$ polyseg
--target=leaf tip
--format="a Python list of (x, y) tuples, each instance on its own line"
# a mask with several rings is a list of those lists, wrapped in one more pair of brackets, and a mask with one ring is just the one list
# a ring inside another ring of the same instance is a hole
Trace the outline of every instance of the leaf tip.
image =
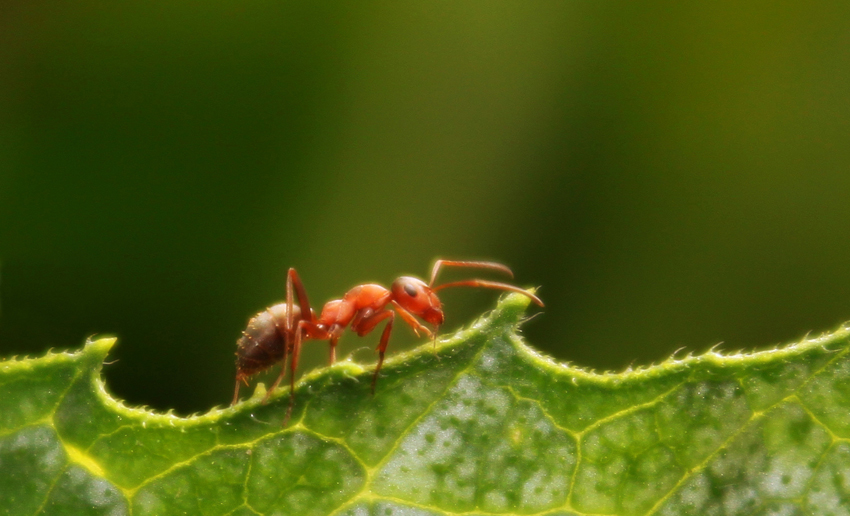
[[(511, 293), (501, 298), (498, 303), (490, 318), (486, 318), (494, 322), (515, 326), (521, 323), (525, 317), (527, 309), (531, 302), (531, 298), (525, 295), (517, 293)], [(538, 290), (535, 288), (531, 288), (527, 291), (533, 294)]]
[(249, 400), (262, 400), (267, 395), (267, 390), (263, 382), (258, 382), (255, 387), (254, 391)]
[(115, 344), (118, 338), (113, 337), (107, 337), (94, 340), (93, 341), (90, 336), (86, 341), (83, 352), (87, 355), (101, 359), (104, 359)]

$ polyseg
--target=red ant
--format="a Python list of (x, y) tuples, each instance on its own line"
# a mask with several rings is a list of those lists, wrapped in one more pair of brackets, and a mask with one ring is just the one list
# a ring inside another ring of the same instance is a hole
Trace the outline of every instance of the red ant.
[[(330, 364), (334, 363), (337, 342), (348, 325), (361, 337), (373, 331), (379, 323), (388, 319), (377, 348), (379, 359), (371, 383), (373, 395), (388, 343), (396, 313), (409, 325), (418, 336), (420, 331), (436, 340), (436, 333), (444, 321), (443, 306), (435, 293), (445, 288), (465, 286), (497, 289), (524, 294), (541, 307), (543, 303), (538, 297), (518, 287), (509, 284), (478, 279), (459, 281), (434, 286), (437, 275), (444, 266), (477, 268), (503, 272), (513, 277), (511, 270), (504, 265), (490, 262), (437, 260), (432, 270), (429, 284), (415, 277), (400, 277), (393, 282), (389, 290), (378, 284), (366, 284), (355, 286), (340, 299), (325, 303), (319, 318), (311, 308), (305, 289), (295, 269), (289, 268), (286, 287), (286, 302), (271, 307), (253, 317), (237, 343), (237, 371), (233, 405), (237, 402), (241, 381), (246, 384), (249, 377), (270, 367), (278, 362), (282, 364), (280, 373), (262, 401), (266, 402), (285, 375), (287, 355), (291, 354), (290, 367), (290, 411), (294, 394), (294, 380), (303, 339), (328, 340), (330, 345)], [(434, 327), (432, 332), (415, 318), (420, 318)], [(297, 293), (298, 305), (293, 302)]]

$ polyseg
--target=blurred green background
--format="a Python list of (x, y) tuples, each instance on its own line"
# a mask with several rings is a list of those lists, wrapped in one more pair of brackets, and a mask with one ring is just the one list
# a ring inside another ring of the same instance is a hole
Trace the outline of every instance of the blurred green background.
[[(230, 402), (236, 339), (250, 315), (283, 298), (285, 270), (296, 266), (317, 306), (367, 280), (386, 284), (399, 274), (425, 275), (436, 257), (497, 260), (513, 267), (520, 286), (540, 285), (547, 309), (524, 328), (529, 342), (556, 358), (603, 370), (659, 361), (681, 346), (699, 352), (723, 340), (725, 349), (763, 347), (789, 341), (850, 319), (850, 2), (615, 3), (590, 1), (312, 2), (300, 0), (131, 2), (8, 0), (0, 8), (0, 357), (77, 347), (94, 332), (121, 338), (104, 373), (113, 391), (131, 402), (187, 413)], [(495, 292), (456, 290), (444, 294), (448, 332), (493, 306)], [(377, 333), (362, 339), (347, 333), (339, 352), (372, 362)], [(325, 363), (326, 346), (309, 345), (303, 371)], [(399, 325), (389, 352), (417, 344), (408, 328)]]

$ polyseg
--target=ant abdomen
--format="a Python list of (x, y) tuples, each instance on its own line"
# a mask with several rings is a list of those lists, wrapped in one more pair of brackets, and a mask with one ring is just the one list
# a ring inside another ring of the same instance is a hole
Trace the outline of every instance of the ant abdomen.
[[(236, 355), (237, 380), (241, 381), (274, 365), (281, 361), (286, 351), (286, 342), (284, 337), (286, 330), (286, 303), (281, 303), (273, 306), (258, 314), (250, 320), (242, 336), (238, 339)], [(295, 321), (300, 318), (300, 308), (296, 305), (292, 307)]]

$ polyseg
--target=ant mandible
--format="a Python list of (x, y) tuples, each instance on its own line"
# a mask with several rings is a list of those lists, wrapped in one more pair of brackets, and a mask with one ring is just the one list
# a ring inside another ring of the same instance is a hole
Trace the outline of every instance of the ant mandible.
[[(389, 289), (377, 284), (366, 284), (355, 286), (340, 299), (327, 302), (318, 317), (311, 308), (303, 285), (295, 269), (289, 268), (286, 286), (286, 302), (274, 305), (253, 317), (237, 343), (237, 369), (235, 390), (232, 405), (238, 401), (240, 382), (247, 384), (247, 378), (281, 362), (281, 372), (265, 396), (264, 403), (285, 376), (287, 355), (291, 354), (290, 365), (290, 411), (294, 397), (294, 380), (302, 344), (305, 339), (328, 340), (330, 349), (330, 364), (334, 364), (336, 346), (341, 335), (348, 326), (361, 337), (369, 333), (384, 320), (388, 320), (383, 330), (378, 347), (379, 359), (372, 380), (371, 389), (373, 393), (384, 358), (396, 313), (409, 325), (418, 336), (420, 331), (435, 339), (437, 331), (444, 321), (443, 307), (435, 292), (452, 287), (475, 287), (496, 289), (523, 294), (542, 307), (544, 303), (534, 294), (510, 284), (479, 279), (457, 281), (433, 286), (442, 267), (462, 267), (494, 270), (513, 276), (512, 271), (504, 265), (491, 262), (437, 260), (432, 269), (429, 284), (415, 277), (401, 277), (395, 280)], [(418, 321), (417, 316), (433, 326), (433, 332)], [(298, 304), (293, 303), (297, 294)]]

